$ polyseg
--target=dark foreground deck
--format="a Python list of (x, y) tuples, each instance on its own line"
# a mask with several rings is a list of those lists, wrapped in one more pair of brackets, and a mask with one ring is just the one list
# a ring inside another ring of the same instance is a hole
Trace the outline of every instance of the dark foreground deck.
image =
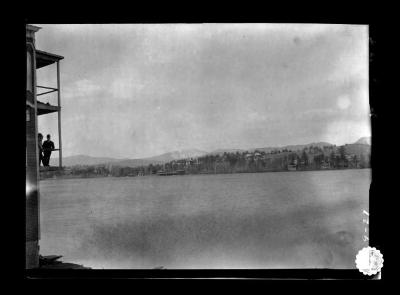
[(82, 265), (71, 263), (63, 262), (58, 260), (63, 256), (53, 255), (49, 255), (51, 256), (40, 256), (39, 261), (39, 268), (44, 269), (91, 269), (88, 267), (86, 267)]

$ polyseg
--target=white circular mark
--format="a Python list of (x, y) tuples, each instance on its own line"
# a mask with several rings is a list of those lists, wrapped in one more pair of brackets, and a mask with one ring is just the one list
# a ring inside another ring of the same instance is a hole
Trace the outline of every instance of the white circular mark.
[(381, 269), (383, 266), (383, 256), (379, 250), (378, 251), (375, 247), (371, 247), (367, 246), (360, 250), (356, 256), (356, 261), (355, 259), (356, 266), (359, 270), (361, 272), (366, 275), (374, 275), (381, 271)]

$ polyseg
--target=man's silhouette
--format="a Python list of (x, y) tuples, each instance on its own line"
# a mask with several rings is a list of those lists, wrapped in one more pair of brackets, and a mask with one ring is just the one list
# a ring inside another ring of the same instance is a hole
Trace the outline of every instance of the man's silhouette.
[(42, 147), (43, 135), (40, 133), (38, 133), (38, 143), (39, 159), (39, 166), (40, 166), (42, 162), (44, 166), (43, 157), (43, 145)]
[(56, 149), (55, 148), (54, 144), (50, 139), (50, 134), (47, 135), (47, 140), (43, 142), (42, 147), (43, 145), (43, 165), (45, 166), (49, 166), (49, 163), (52, 150)]

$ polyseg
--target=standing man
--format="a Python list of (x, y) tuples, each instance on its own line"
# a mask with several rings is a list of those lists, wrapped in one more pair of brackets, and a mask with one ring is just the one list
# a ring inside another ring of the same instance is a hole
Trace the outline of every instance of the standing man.
[(49, 166), (49, 163), (52, 150), (56, 149), (55, 148), (54, 144), (50, 139), (50, 134), (47, 135), (47, 139), (43, 144), (43, 165), (45, 166)]
[(42, 147), (43, 135), (40, 133), (38, 133), (38, 142), (39, 158), (39, 166), (40, 166), (42, 162), (44, 166), (43, 153), (43, 145)]

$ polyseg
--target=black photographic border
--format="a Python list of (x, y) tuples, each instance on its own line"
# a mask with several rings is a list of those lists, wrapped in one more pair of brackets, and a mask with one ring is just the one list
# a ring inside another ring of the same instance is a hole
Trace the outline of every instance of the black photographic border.
[[(243, 22), (312, 23), (337, 23), (369, 25), (370, 83), (370, 97), (372, 140), (371, 153), (371, 163), (372, 179), (370, 190), (369, 202), (370, 206), (369, 231), (370, 246), (375, 247), (381, 251), (385, 258), (385, 251), (383, 239), (384, 232), (382, 228), (383, 208), (383, 200), (378, 198), (382, 188), (384, 173), (383, 163), (380, 159), (384, 153), (382, 144), (384, 133), (378, 130), (383, 130), (381, 113), (383, 101), (378, 99), (382, 96), (382, 57), (384, 53), (380, 41), (377, 24), (368, 21), (355, 23), (350, 20), (337, 22), (331, 20), (291, 21), (283, 19), (259, 19), (255, 21), (215, 20), (206, 19), (194, 21), (190, 20), (176, 21), (172, 22), (161, 18), (149, 20), (138, 19), (121, 19), (117, 21), (85, 18), (73, 18), (68, 21), (54, 17), (42, 18), (28, 17), (17, 26), (18, 40), (18, 55), (21, 59), (22, 76), (20, 81), (24, 82), (25, 56), (25, 24), (46, 23), (166, 23), (188, 23), (217, 22), (228, 23)], [(23, 258), (20, 264), (23, 268), (23, 274), (25, 279), (49, 279), (64, 278), (87, 279), (123, 278), (128, 279), (218, 279), (315, 279), (338, 279), (361, 280), (375, 279), (377, 277), (364, 275), (356, 269), (352, 270), (344, 269), (222, 269), (218, 270), (194, 269), (182, 269), (178, 270), (170, 269), (110, 270), (88, 269), (30, 269), (26, 270), (24, 258), (25, 248), (25, 203), (22, 197), (18, 207), (21, 214), (22, 236), (20, 241), (22, 245), (20, 254)], [(25, 93), (25, 83), (18, 84), (22, 93)], [(20, 106), (21, 110), (20, 122), (23, 122), (22, 102)], [(382, 268), (382, 279), (384, 279), (385, 268)], [(25, 127), (21, 125), (22, 136)], [(23, 189), (23, 179), (21, 175), (21, 186)], [(26, 141), (23, 135), (21, 141)], [(19, 168), (18, 173), (23, 170)]]

